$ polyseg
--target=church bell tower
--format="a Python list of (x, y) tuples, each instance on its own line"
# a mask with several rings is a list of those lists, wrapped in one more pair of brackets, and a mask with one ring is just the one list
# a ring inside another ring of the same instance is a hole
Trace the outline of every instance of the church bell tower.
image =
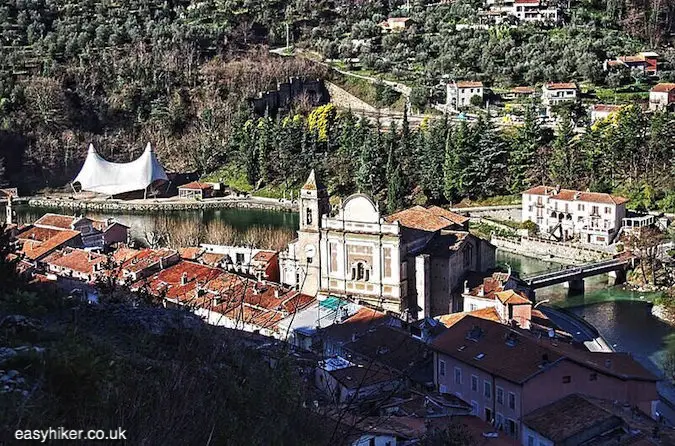
[(304, 272), (300, 276), (300, 289), (305, 294), (316, 296), (320, 288), (321, 258), (320, 244), (321, 236), (321, 217), (329, 212), (329, 199), (326, 187), (318, 181), (314, 170), (312, 170), (306, 182), (300, 192), (300, 225), (298, 233), (298, 241), (296, 247), (296, 254), (299, 270)]

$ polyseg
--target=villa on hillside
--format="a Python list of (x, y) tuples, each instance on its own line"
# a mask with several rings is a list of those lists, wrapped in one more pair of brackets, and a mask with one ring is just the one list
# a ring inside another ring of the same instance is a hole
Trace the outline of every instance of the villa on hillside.
[(560, 241), (565, 241), (577, 238), (584, 243), (607, 245), (614, 241), (622, 225), (623, 220), (626, 216), (626, 208), (627, 198), (603, 193), (588, 192), (544, 186), (537, 186), (522, 193), (522, 222), (531, 221), (537, 224), (539, 233)]
[(486, 5), (492, 21), (496, 24), (504, 22), (507, 17), (515, 17), (519, 22), (526, 23), (531, 23), (535, 22), (544, 23), (557, 23), (560, 19), (560, 9), (551, 2), (544, 0), (487, 0)]
[(468, 233), (468, 218), (435, 206), (427, 208), (416, 206), (386, 217), (382, 216), (377, 205), (367, 195), (355, 194), (345, 199), (340, 205), (335, 216), (331, 216), (327, 190), (312, 173), (301, 191), (299, 236), (278, 256), (282, 283), (296, 288), (305, 294), (321, 298), (335, 296), (380, 309), (417, 318), (457, 311), (459, 302), (453, 300), (453, 294), (459, 295), (464, 278), (470, 272), (483, 272), (495, 266), (495, 247), (487, 241)]
[(578, 94), (578, 88), (576, 84), (572, 82), (570, 83), (558, 83), (550, 82), (542, 85), (542, 96), (541, 98), (543, 107), (546, 109), (546, 114), (550, 116), (551, 114), (552, 107), (559, 105), (576, 101)]
[(649, 101), (649, 109), (653, 111), (666, 110), (671, 109), (675, 103), (675, 83), (659, 83), (650, 90)]
[(456, 82), (447, 83), (447, 105), (455, 109), (471, 105), (471, 99), (475, 96), (479, 98), (481, 103), (483, 102), (484, 92), (484, 86), (482, 82), (478, 81), (460, 81)]

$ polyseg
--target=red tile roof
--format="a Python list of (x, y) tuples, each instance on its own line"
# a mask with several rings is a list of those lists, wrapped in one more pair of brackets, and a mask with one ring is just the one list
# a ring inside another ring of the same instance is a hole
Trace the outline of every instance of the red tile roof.
[(434, 232), (455, 225), (464, 225), (468, 218), (443, 209), (435, 206), (427, 209), (421, 206), (415, 206), (386, 217), (385, 220), (389, 223), (399, 222), (403, 226), (408, 228), (431, 232)]
[(213, 189), (213, 185), (196, 181), (182, 185), (177, 188), (180, 189), (201, 190), (206, 190)]
[(45, 226), (63, 229), (72, 229), (72, 224), (77, 217), (57, 214), (48, 213), (43, 216), (37, 220), (34, 224), (36, 226)]
[(480, 81), (459, 81), (457, 82), (456, 83), (458, 88), (479, 88), (483, 87), (483, 83)]
[(577, 85), (574, 83), (558, 83), (550, 82), (545, 84), (546, 88), (549, 90), (572, 89), (577, 89)]
[(204, 264), (212, 266), (219, 266), (224, 259), (226, 255), (215, 253), (204, 253), (199, 257), (199, 261)]
[[(522, 383), (562, 361), (571, 361), (581, 366), (624, 380), (656, 381), (658, 379), (628, 355), (616, 353), (597, 353), (579, 350), (571, 346), (566, 347), (561, 344), (554, 346), (543, 339), (539, 340), (518, 330), (499, 323), (467, 315), (434, 340), (431, 345), (433, 349), (474, 367), (481, 369), (515, 383)], [(505, 338), (514, 342), (507, 343)]]
[(569, 201), (575, 201), (575, 196), (577, 201), (582, 201), (594, 203), (610, 204), (614, 204), (618, 205), (623, 204), (629, 201), (627, 198), (606, 193), (588, 192), (565, 189), (560, 189), (560, 191), (556, 193), (556, 188), (545, 186), (537, 186), (526, 191), (522, 194), (539, 195), (547, 195), (554, 199)]
[(103, 264), (107, 261), (107, 257), (101, 254), (90, 252), (80, 249), (66, 249), (63, 251), (55, 252), (43, 259), (43, 263), (50, 265), (56, 266), (70, 270), (88, 274), (94, 272), (94, 265), (99, 265)]
[(262, 262), (264, 263), (268, 262), (275, 257), (278, 253), (275, 251), (270, 251), (262, 250), (258, 252), (253, 256), (252, 261)]
[(513, 304), (517, 305), (524, 304), (531, 304), (532, 302), (528, 299), (520, 294), (512, 290), (508, 290), (504, 291), (496, 292), (494, 294), (497, 299), (504, 305), (509, 304)]
[(469, 312), (464, 312), (454, 313), (438, 316), (437, 319), (448, 328), (452, 327), (466, 316), (471, 316), (496, 322), (502, 322), (494, 306), (476, 310)]
[(353, 315), (340, 323), (333, 324), (321, 330), (321, 334), (322, 338), (329, 339), (338, 342), (350, 342), (353, 336), (358, 337), (366, 333), (370, 328), (382, 325), (389, 324), (394, 318), (388, 314), (367, 308), (361, 308)]
[[(257, 282), (216, 268), (188, 261), (182, 261), (134, 284), (133, 289), (146, 287), (150, 293), (187, 305), (209, 310), (241, 323), (253, 324), (259, 327), (272, 329), (285, 317), (308, 306), (315, 301), (313, 297), (274, 284)], [(278, 295), (274, 294), (278, 289)]]
[(61, 230), (57, 229), (43, 228), (41, 227), (27, 226), (24, 230), (17, 235), (17, 239), (22, 241), (27, 240), (39, 242), (44, 242), (58, 234)]
[(532, 94), (536, 92), (535, 88), (524, 86), (519, 86), (511, 89), (512, 94), (513, 93), (520, 94)]
[[(43, 241), (31, 240), (32, 239), (23, 240), (22, 252), (31, 260), (37, 260), (81, 235), (78, 231), (64, 230), (59, 231), (55, 231), (54, 235)], [(38, 230), (42, 228), (34, 228)]]
[(610, 112), (608, 113), (619, 111), (621, 110), (625, 107), (621, 105), (594, 104), (592, 108), (594, 111), (601, 112)]
[(660, 83), (656, 85), (649, 91), (654, 92), (665, 92), (667, 93), (672, 91), (675, 90), (675, 83)]
[(201, 256), (205, 249), (198, 247), (188, 247), (186, 248), (180, 248), (178, 251), (181, 258), (187, 260), (195, 260)]

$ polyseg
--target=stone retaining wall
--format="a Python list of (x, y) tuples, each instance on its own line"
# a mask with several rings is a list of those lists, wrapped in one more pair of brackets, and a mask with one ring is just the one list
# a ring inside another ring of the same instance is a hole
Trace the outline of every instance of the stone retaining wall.
[(70, 200), (43, 198), (33, 198), (28, 201), (29, 206), (35, 207), (58, 208), (72, 209), (82, 211), (141, 212), (156, 212), (233, 208), (270, 210), (277, 211), (297, 211), (299, 205), (287, 201), (281, 202), (277, 200), (251, 199), (212, 200), (188, 202), (130, 202), (118, 200), (100, 201)]
[(471, 217), (481, 218), (482, 217), (489, 217), (500, 220), (521, 222), (522, 218), (522, 209), (521, 205), (505, 205), (501, 206), (472, 207), (462, 208), (452, 208), (451, 211)]
[(562, 263), (577, 264), (589, 263), (604, 259), (608, 256), (606, 252), (577, 246), (569, 243), (561, 243), (526, 237), (514, 238), (506, 238), (493, 235), (491, 239), (492, 244), (505, 251), (529, 257), (546, 260), (558, 261)]

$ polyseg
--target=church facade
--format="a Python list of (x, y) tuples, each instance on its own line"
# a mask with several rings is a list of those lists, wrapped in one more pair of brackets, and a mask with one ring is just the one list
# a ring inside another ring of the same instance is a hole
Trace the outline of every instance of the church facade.
[(297, 238), (280, 255), (281, 281), (319, 299), (328, 296), (340, 297), (376, 308), (417, 318), (462, 310), (457, 302), (453, 302), (453, 294), (461, 288), (464, 279), (469, 272), (482, 272), (494, 267), (496, 249), (490, 243), (468, 233), (468, 218), (437, 207), (426, 208), (417, 206), (386, 217), (382, 216), (377, 205), (367, 195), (355, 194), (342, 201), (335, 215), (331, 215), (327, 191), (312, 172), (300, 193), (300, 225)]

